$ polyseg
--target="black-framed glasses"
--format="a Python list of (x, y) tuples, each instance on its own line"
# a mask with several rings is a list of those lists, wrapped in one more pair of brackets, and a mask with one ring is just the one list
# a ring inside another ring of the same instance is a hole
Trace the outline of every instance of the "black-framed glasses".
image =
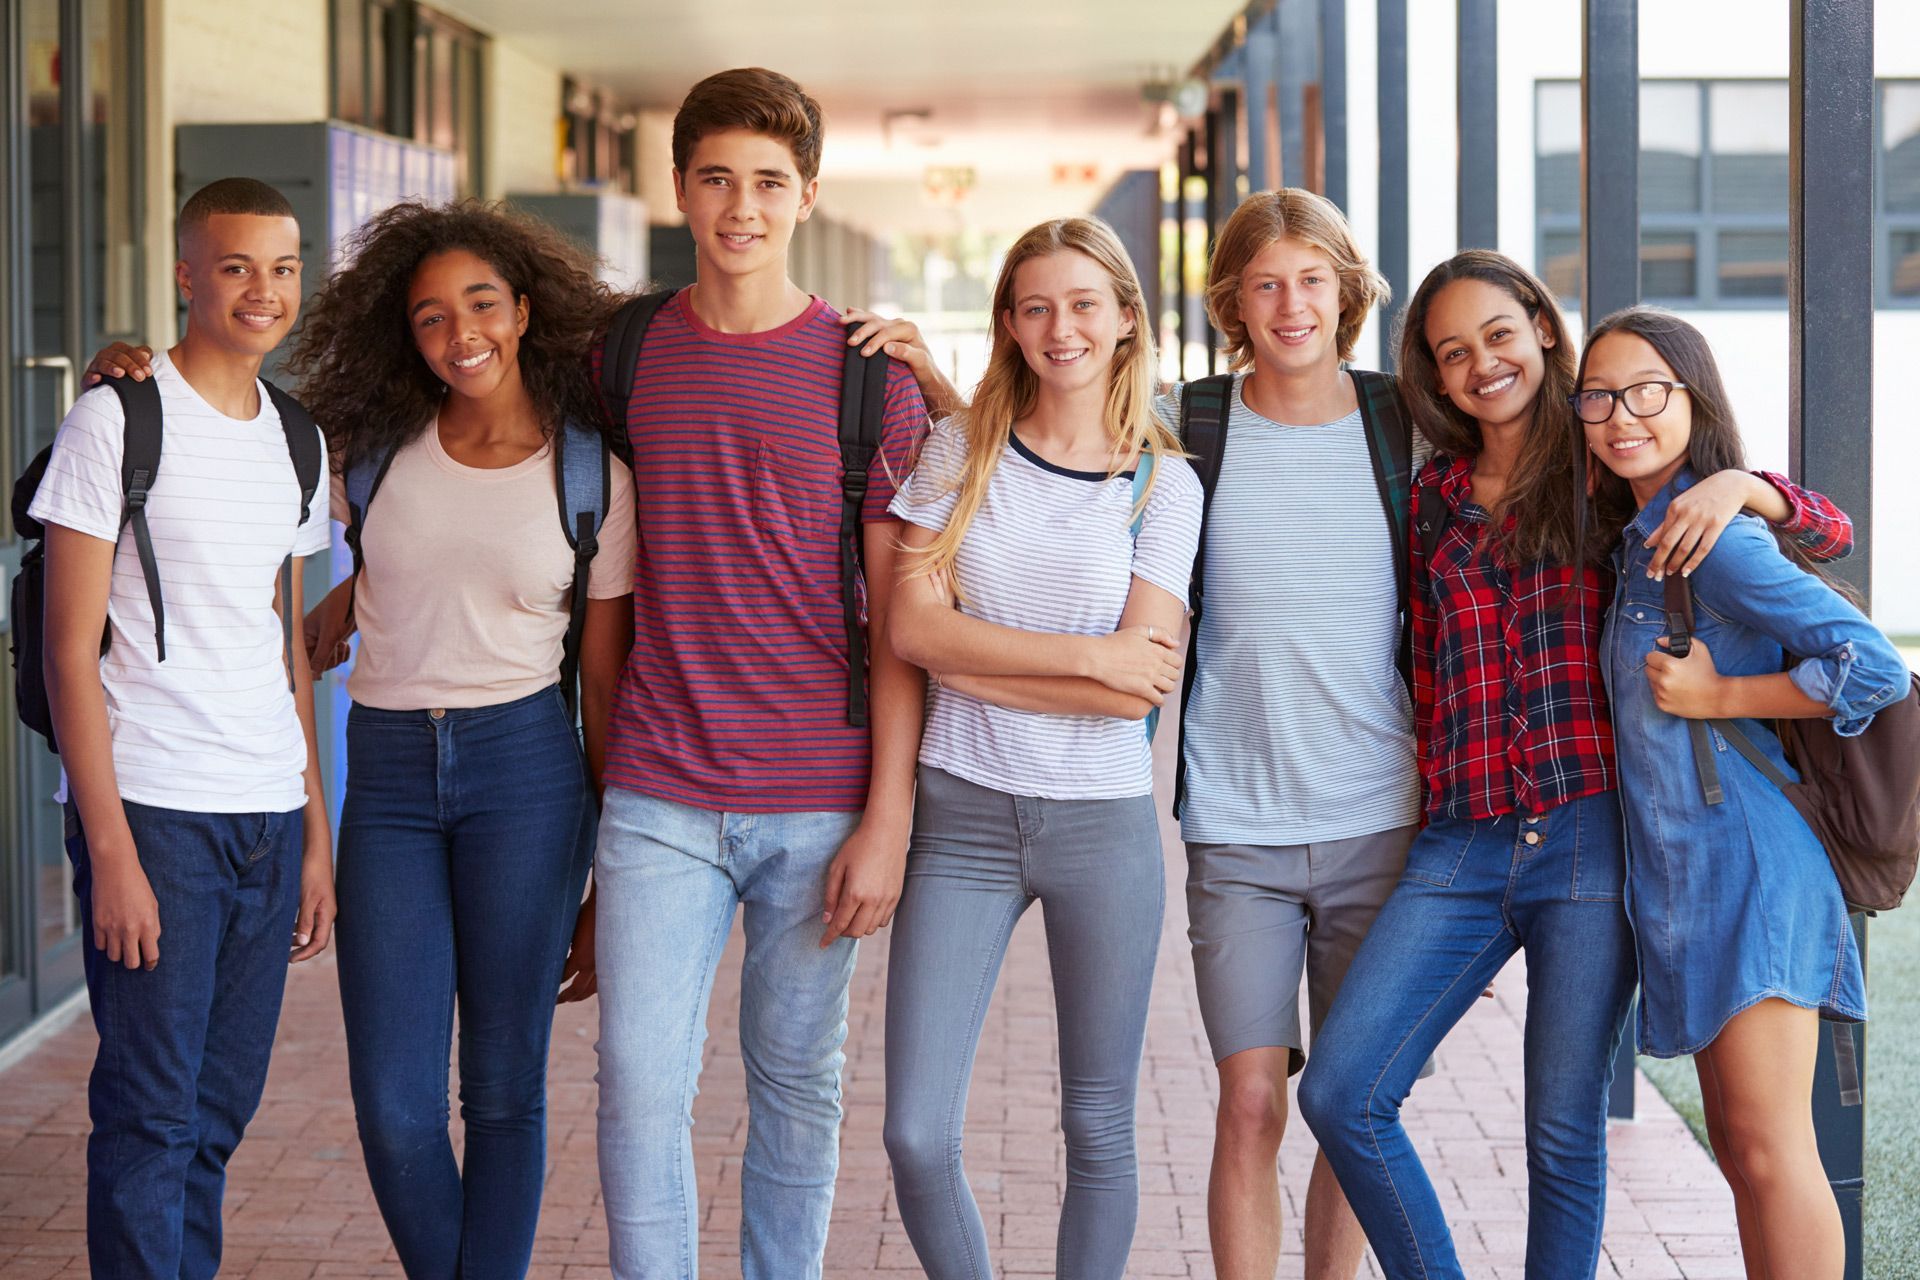
[(1638, 417), (1654, 416), (1662, 412), (1667, 405), (1672, 391), (1688, 389), (1685, 383), (1662, 381), (1647, 381), (1619, 389), (1589, 388), (1570, 395), (1568, 400), (1580, 421), (1593, 425), (1605, 423), (1613, 414), (1618, 403), (1624, 402), (1630, 413)]

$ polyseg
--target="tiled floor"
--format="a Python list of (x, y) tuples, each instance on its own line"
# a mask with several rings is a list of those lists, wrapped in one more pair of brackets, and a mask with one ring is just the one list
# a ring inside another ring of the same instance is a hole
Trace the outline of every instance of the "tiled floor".
[[(226, 1275), (264, 1280), (400, 1275), (361, 1168), (348, 1094), (332, 957), (294, 970), (266, 1099), (230, 1169)], [(1049, 1276), (1063, 1165), (1057, 1127), (1051, 994), (1038, 912), (1020, 925), (992, 1005), (968, 1112), (969, 1169), (1004, 1276)], [(1419, 1086), (1409, 1107), (1410, 1125), (1448, 1208), (1469, 1276), (1521, 1278), (1526, 1197), (1518, 1060), (1526, 984), (1516, 965), (1444, 1044), (1438, 1075)], [(1216, 1086), (1191, 988), (1177, 831), (1164, 825), (1170, 889), (1139, 1109), (1143, 1199), (1130, 1275), (1211, 1277), (1203, 1205)], [(0, 1277), (19, 1280), (84, 1273), (85, 1080), (93, 1048), (92, 1024), (82, 1015), (0, 1077)], [(1731, 1278), (1741, 1274), (1729, 1196), (1706, 1156), (1658, 1094), (1641, 1081), (1638, 1122), (1613, 1128), (1604, 1276)], [(881, 1139), (885, 936), (862, 955), (852, 1001), (842, 1169), (825, 1270), (836, 1279), (920, 1274), (893, 1207)], [(594, 1157), (593, 1009), (570, 1006), (557, 1019), (550, 1091), (550, 1168), (533, 1276), (566, 1279), (609, 1276)], [(738, 1169), (746, 1122), (735, 1026), (738, 931), (716, 994), (694, 1139), (701, 1177), (703, 1276), (738, 1276)], [(1297, 1122), (1281, 1154), (1289, 1215), (1283, 1277), (1303, 1274), (1297, 1220), (1313, 1148)]]

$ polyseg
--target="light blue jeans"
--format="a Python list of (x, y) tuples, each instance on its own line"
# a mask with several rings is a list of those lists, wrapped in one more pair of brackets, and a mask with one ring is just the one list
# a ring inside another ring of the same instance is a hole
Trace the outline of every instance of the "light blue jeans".
[(750, 1110), (742, 1179), (742, 1280), (818, 1280), (839, 1160), (840, 1075), (855, 944), (850, 938), (821, 948), (826, 869), (859, 821), (859, 812), (735, 813), (705, 810), (610, 787), (605, 793), (595, 861), (598, 993), (600, 1003), (598, 1151), (613, 1274), (621, 1280), (690, 1280), (697, 1275), (698, 1210), (690, 1128), (712, 985), (736, 910), (744, 906), (745, 942), (739, 1026)]
[(1066, 1183), (1057, 1235), (1055, 1274), (1060, 1280), (1122, 1280), (1139, 1210), (1134, 1104), (1165, 898), (1165, 874), (1153, 796), (1092, 800), (1057, 800), (1008, 795), (931, 767), (921, 767), (904, 893), (891, 938), (886, 1015), (887, 1102), (884, 1131), (899, 1212), (922, 1267), (931, 1280), (992, 1280), (988, 1240), (962, 1164), (962, 1129), (974, 1060), (992, 992), (1014, 927), (1032, 902), (1042, 906), (1058, 1023), (1061, 1121), (1066, 1147)]

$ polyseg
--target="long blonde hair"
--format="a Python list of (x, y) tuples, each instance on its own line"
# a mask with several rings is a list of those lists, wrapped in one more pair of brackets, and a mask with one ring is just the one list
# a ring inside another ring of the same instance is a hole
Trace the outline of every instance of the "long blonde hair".
[(1088, 216), (1046, 221), (1023, 234), (1007, 252), (992, 297), (992, 344), (989, 362), (968, 408), (955, 415), (966, 440), (966, 458), (952, 486), (959, 498), (943, 531), (926, 547), (910, 557), (910, 575), (949, 572), (1011, 436), (1013, 423), (1031, 413), (1038, 399), (1039, 382), (1005, 321), (1012, 311), (1016, 272), (1026, 262), (1064, 251), (1080, 252), (1105, 270), (1121, 311), (1133, 321), (1133, 332), (1119, 338), (1111, 361), (1104, 416), (1114, 459), (1123, 461), (1148, 452), (1156, 465), (1147, 490), (1158, 480), (1158, 464), (1166, 458), (1184, 456), (1176, 437), (1155, 413), (1155, 365), (1150, 324), (1139, 279), (1118, 236), (1106, 222)]

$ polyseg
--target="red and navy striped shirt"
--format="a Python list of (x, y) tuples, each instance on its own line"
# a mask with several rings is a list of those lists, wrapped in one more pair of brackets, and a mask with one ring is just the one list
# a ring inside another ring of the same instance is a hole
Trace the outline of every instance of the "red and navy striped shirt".
[[(834, 309), (818, 299), (795, 320), (767, 332), (728, 335), (700, 323), (682, 291), (661, 308), (646, 334), (628, 403), (627, 430), (633, 453), (637, 510), (633, 648), (610, 711), (605, 784), (709, 810), (772, 812), (859, 810), (866, 804), (870, 765), (869, 731), (846, 724), (847, 655), (839, 572), (841, 465), (837, 431), (845, 333)], [(927, 420), (924, 404), (908, 369), (896, 362), (888, 380), (881, 454), (873, 464), (862, 516), (868, 522), (893, 520), (886, 511)], [(591, 358), (597, 380), (603, 353), (597, 345)]]
[[(1426, 816), (1483, 819), (1517, 811), (1532, 814), (1616, 787), (1614, 736), (1599, 658), (1601, 629), (1614, 586), (1611, 572), (1590, 566), (1578, 572), (1549, 562), (1513, 567), (1481, 540), (1488, 514), (1470, 498), (1473, 460), (1435, 456), (1413, 486), (1413, 509), (1418, 511), (1422, 490), (1436, 484), (1452, 515), (1429, 567), (1417, 525), (1411, 538), (1411, 600), (1416, 744), (1424, 782)], [(1819, 560), (1843, 557), (1852, 547), (1852, 521), (1825, 498), (1795, 486), (1782, 475), (1760, 472), (1787, 499), (1793, 514), (1781, 528)]]

